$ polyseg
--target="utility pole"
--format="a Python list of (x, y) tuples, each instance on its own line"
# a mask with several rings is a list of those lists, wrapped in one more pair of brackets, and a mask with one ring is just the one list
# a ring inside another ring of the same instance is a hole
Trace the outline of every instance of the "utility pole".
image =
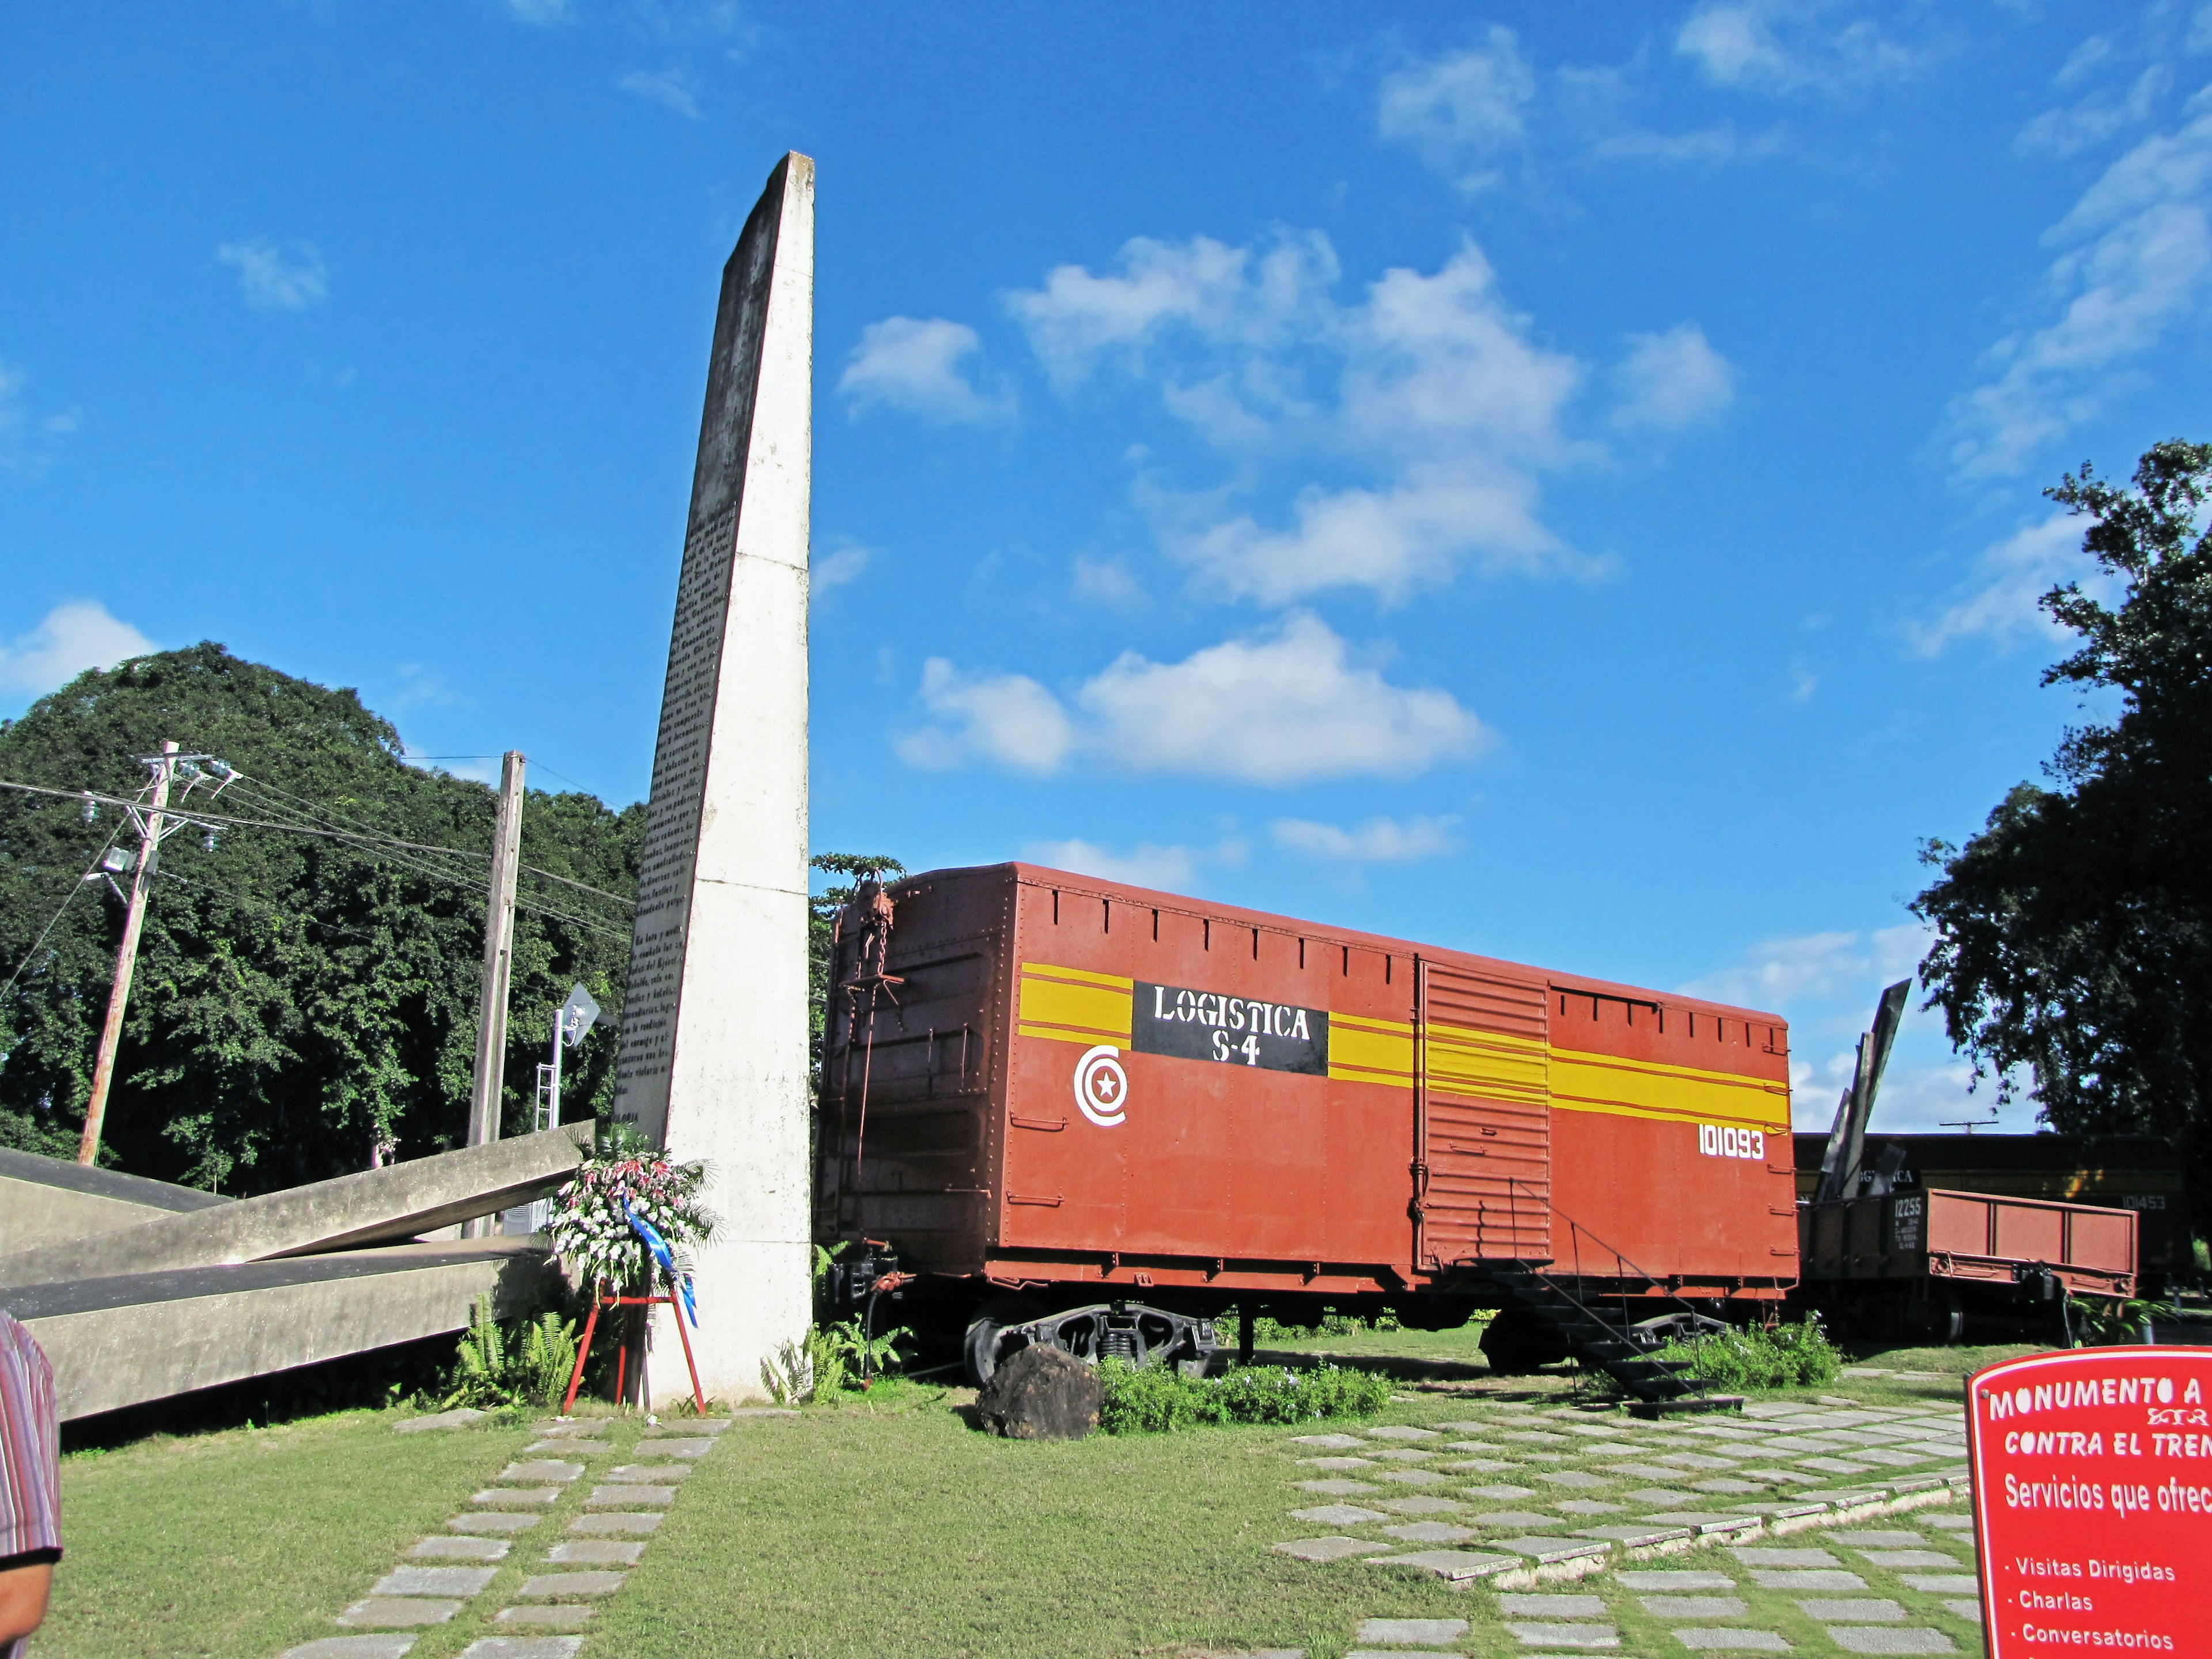
[[(505, 1054), (526, 758), (520, 750), (504, 753), (495, 843), (488, 893), (483, 962), (479, 1007), (479, 1029), (468, 1131), (468, 1145), (484, 1145), (500, 1139)], [(463, 1225), (464, 1237), (489, 1237), (497, 1231), (499, 1217), (476, 1218)]]
[(495, 839), (488, 895), (477, 1045), (467, 1144), (481, 1145), (499, 1139), (521, 817), (524, 793), (525, 756), (519, 750), (504, 754)]
[(77, 1159), (79, 1165), (90, 1166), (95, 1162), (145, 911), (150, 878), (162, 834), (162, 813), (167, 804), (178, 742), (164, 740), (161, 757), (154, 762), (154, 786), (150, 808), (141, 822), (141, 842), (127, 902), (125, 923), (116, 960), (110, 1000), (101, 1035)]

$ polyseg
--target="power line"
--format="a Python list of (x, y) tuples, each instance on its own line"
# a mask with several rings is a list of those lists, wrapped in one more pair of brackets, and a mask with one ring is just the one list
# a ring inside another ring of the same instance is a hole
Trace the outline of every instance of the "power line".
[[(609, 928), (592, 919), (518, 899), (516, 908), (618, 939), (629, 939), (629, 934)], [(227, 893), (233, 898), (257, 896), (240, 888), (224, 888), (195, 880), (167, 870), (157, 872), (157, 880), (178, 880), (208, 892)], [(409, 869), (441, 881), (473, 887), (472, 880), (458, 877), (387, 854), (386, 857)], [(311, 915), (303, 918), (314, 925), (374, 943), (372, 937)]]
[(72, 884), (60, 904), (3, 985), (0, 985), (0, 997), (3, 997), (9, 992), (34, 958), (46, 939), (92, 875), (103, 870), (102, 860), (121, 833), (122, 824), (119, 821), (94, 858), (91, 869)]
[[(412, 842), (387, 836), (374, 836), (319, 827), (282, 823), (203, 811), (185, 811), (180, 810), (172, 815), (213, 828), (261, 828), (469, 859), (489, 859), (489, 854)], [(0, 788), (70, 800), (90, 799), (99, 804), (126, 807), (136, 804), (94, 791), (66, 791), (0, 779)]]
[[(176, 814), (211, 828), (263, 829), (354, 843), (418, 874), (458, 884), (472, 885), (477, 878), (405, 856), (408, 852), (465, 860), (489, 859), (488, 854), (331, 828), (199, 811)], [(1, 779), (0, 787), (59, 799), (87, 800), (125, 808), (136, 804), (94, 791), (67, 791)], [(540, 902), (520, 904), (521, 908), (618, 939), (629, 935), (594, 921)], [(535, 875), (604, 897), (633, 909), (635, 901), (533, 866), (523, 866)], [(328, 811), (310, 807), (316, 816), (330, 818)], [(284, 793), (264, 785), (270, 793)]]
[(577, 880), (533, 866), (522, 865), (518, 867), (525, 872), (604, 897), (620, 904), (626, 909), (635, 910), (635, 901)]
[[(329, 826), (349, 822), (359, 824), (359, 820), (348, 820), (332, 811), (256, 777), (240, 773), (237, 781), (295, 803)], [(520, 871), (587, 892), (623, 906), (625, 909), (635, 909), (635, 900), (568, 877), (525, 864), (517, 866)], [(486, 857), (489, 854), (468, 853), (463, 849), (449, 849), (460, 857)], [(418, 848), (422, 844), (409, 843)]]

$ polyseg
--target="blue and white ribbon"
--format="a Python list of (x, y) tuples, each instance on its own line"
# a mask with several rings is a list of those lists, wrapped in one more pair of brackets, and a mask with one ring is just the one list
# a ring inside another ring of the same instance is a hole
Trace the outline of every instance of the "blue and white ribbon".
[(625, 1194), (618, 1197), (629, 1227), (641, 1240), (677, 1291), (694, 1329), (699, 1328), (693, 1285), (690, 1275), (678, 1275), (672, 1251), (656, 1228), (632, 1208)]

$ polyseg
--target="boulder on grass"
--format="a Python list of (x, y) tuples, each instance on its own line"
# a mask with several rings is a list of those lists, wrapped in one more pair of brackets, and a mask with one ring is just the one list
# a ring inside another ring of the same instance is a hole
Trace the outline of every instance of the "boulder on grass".
[(1068, 1440), (1084, 1438), (1097, 1426), (1103, 1391), (1103, 1383), (1093, 1368), (1059, 1347), (1040, 1344), (1024, 1348), (999, 1366), (978, 1394), (976, 1408), (981, 1425), (1005, 1437), (1036, 1440)]

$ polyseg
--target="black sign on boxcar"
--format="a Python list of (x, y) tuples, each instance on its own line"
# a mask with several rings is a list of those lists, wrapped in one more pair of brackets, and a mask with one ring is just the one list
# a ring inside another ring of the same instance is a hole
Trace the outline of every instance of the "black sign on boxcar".
[(1324, 1011), (1183, 988), (1137, 981), (1133, 986), (1132, 1050), (1313, 1075), (1326, 1075), (1328, 1064), (1328, 1013)]

